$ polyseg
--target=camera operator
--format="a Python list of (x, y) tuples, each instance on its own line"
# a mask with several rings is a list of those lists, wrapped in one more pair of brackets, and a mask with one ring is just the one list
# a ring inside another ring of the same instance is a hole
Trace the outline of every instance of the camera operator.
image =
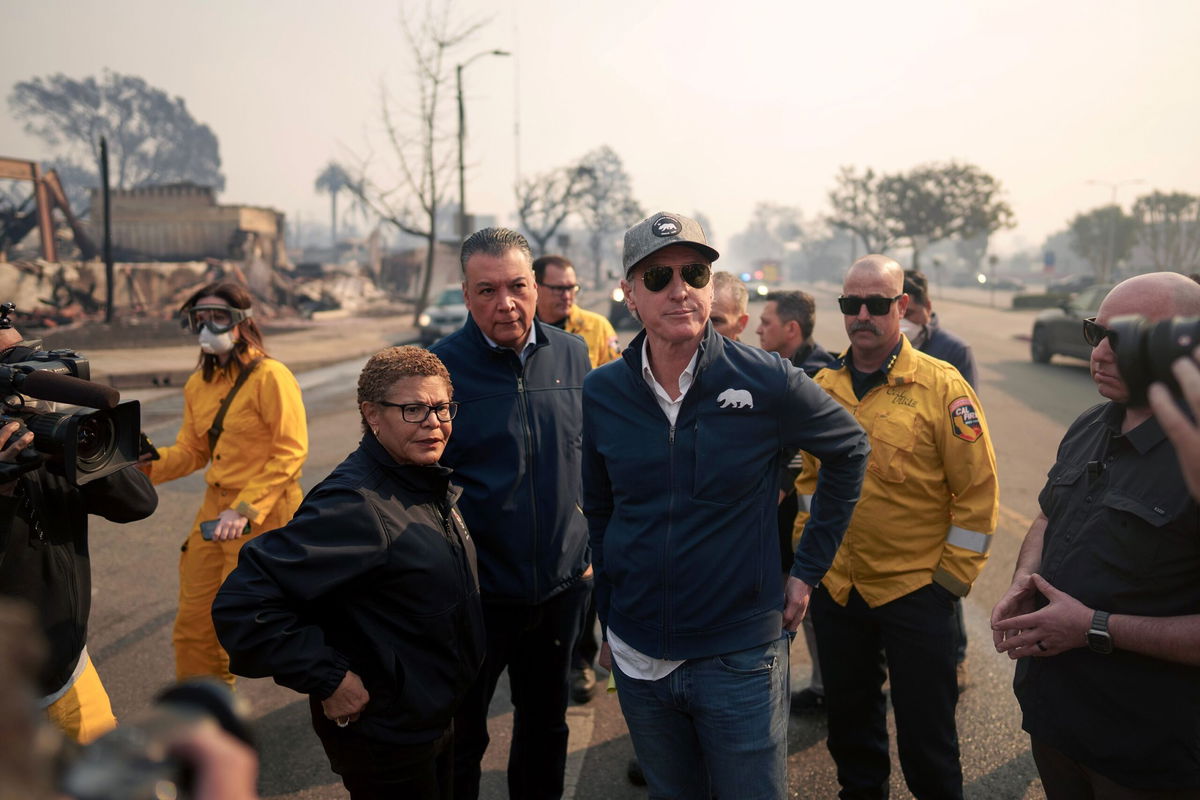
[[(116, 725), (106, 692), (85, 648), (91, 596), (87, 514), (96, 514), (118, 524), (142, 519), (154, 512), (158, 498), (147, 477), (132, 466), (77, 487), (42, 464), (13, 478), (0, 470), (0, 595), (26, 600), (39, 610), (41, 629), (49, 644), (49, 655), (37, 677), (41, 704), (50, 720), (76, 741), (87, 743)], [(32, 433), (13, 439), (20, 426), (14, 422), (0, 428), (0, 464), (15, 464), (21, 452), (31, 445)], [(20, 363), (30, 351), (15, 328), (0, 326), (0, 363)]]
[(1149, 392), (1149, 402), (1165, 433), (1175, 446), (1185, 480), (1193, 498), (1200, 501), (1200, 421), (1200, 346), (1192, 354), (1192, 358), (1179, 358), (1172, 364), (1172, 370), (1180, 386), (1182, 396), (1190, 408), (1191, 419), (1178, 406), (1166, 384), (1158, 383), (1151, 386)]
[(1013, 583), (991, 614), (995, 648), (1019, 660), (1013, 684), (1047, 797), (1195, 797), (1200, 795), (1200, 728), (1200, 614), (1200, 509), (1190, 497), (1157, 406), (1149, 406), (1132, 377), (1140, 363), (1123, 360), (1132, 332), (1120, 318), (1139, 314), (1152, 323), (1176, 316), (1200, 316), (1200, 286), (1175, 272), (1138, 275), (1115, 286), (1101, 303), (1096, 319), (1084, 321), (1083, 336), (1092, 345), (1091, 372), (1099, 393), (1109, 401), (1084, 412), (1068, 429), (1039, 498), (1041, 509), (1019, 552)]

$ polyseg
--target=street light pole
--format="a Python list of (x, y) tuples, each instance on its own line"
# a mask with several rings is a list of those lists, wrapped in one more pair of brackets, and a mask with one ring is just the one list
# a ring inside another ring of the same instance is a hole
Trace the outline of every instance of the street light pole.
[(1111, 188), (1111, 206), (1116, 207), (1117, 213), (1112, 214), (1109, 225), (1107, 251), (1108, 268), (1105, 277), (1106, 281), (1112, 278), (1112, 272), (1115, 268), (1115, 230), (1120, 209), (1117, 205), (1117, 193), (1120, 186), (1144, 183), (1144, 179), (1130, 179), (1114, 182), (1091, 179), (1087, 183), (1094, 185), (1107, 186)]
[(465, 196), (465, 160), (464, 156), (465, 140), (465, 114), (462, 77), (463, 70), (472, 63), (480, 58), (490, 55), (499, 56), (507, 56), (511, 55), (508, 51), (494, 49), (478, 53), (456, 66), (456, 79), (458, 122), (458, 156), (459, 202), (458, 230), (460, 238), (465, 240), (468, 234), (468, 219)]

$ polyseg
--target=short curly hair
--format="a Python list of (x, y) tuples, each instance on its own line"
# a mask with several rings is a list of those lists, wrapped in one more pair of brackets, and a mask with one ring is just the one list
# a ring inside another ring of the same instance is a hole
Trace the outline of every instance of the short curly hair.
[(386, 399), (387, 393), (398, 380), (409, 377), (435, 377), (444, 379), (452, 399), (453, 387), (449, 373), (442, 361), (434, 354), (421, 347), (408, 345), (391, 347), (377, 353), (369, 359), (359, 376), (357, 394), (364, 434), (369, 430), (369, 426), (361, 411), (361, 403), (366, 402), (378, 402)]

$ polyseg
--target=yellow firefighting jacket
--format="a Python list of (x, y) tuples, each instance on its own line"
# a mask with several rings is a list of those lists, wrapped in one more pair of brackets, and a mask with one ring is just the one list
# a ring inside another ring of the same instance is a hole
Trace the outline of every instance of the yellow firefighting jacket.
[(564, 327), (566, 331), (580, 336), (586, 342), (592, 367), (594, 368), (614, 360), (620, 355), (617, 335), (610, 322), (602, 315), (583, 309), (576, 305), (572, 307)]
[[(851, 412), (867, 432), (872, 447), (860, 500), (835, 559), (822, 583), (838, 603), (845, 605), (852, 587), (874, 608), (934, 582), (964, 597), (986, 562), (998, 512), (998, 486), (995, 460), (984, 416), (975, 393), (953, 366), (915, 350), (904, 337), (887, 375), (887, 382), (870, 390), (861, 401), (854, 395), (850, 368), (842, 359), (816, 375), (815, 381)], [(813, 494), (820, 462), (805, 453), (803, 470), (796, 480), (797, 493), (806, 501)], [(805, 502), (795, 520), (794, 538), (798, 541), (808, 517)]]
[[(204, 478), (210, 487), (238, 491), (228, 506), (256, 525), (267, 515), (289, 486), (299, 481), (308, 446), (306, 414), (297, 380), (284, 364), (271, 358), (264, 358), (235, 396), (223, 422), (223, 432), (210, 459), (208, 431), (226, 394), (231, 390), (237, 374), (219, 369), (207, 383), (198, 369), (185, 384), (183, 422), (174, 445), (158, 448), (160, 460), (149, 462), (151, 482), (158, 484), (184, 476), (209, 465)], [(262, 356), (257, 351), (249, 357)]]

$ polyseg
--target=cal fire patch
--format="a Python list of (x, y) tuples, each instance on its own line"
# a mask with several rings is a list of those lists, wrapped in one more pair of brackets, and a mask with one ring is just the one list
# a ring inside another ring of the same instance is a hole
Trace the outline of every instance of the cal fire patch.
[(971, 401), (967, 396), (962, 396), (949, 403), (948, 410), (952, 429), (955, 436), (967, 442), (974, 442), (980, 438), (983, 432), (977, 411), (975, 410)]

